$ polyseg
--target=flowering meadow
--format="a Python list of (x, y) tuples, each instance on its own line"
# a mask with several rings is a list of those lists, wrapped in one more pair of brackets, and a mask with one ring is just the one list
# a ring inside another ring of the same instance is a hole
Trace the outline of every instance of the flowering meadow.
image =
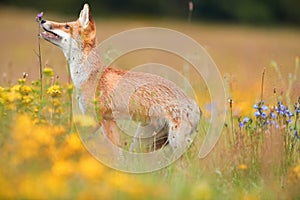
[[(120, 199), (219, 199), (271, 199), (279, 197), (283, 199), (296, 199), (300, 197), (300, 131), (299, 127), (300, 107), (300, 98), (296, 100), (292, 106), (287, 106), (282, 98), (273, 105), (263, 100), (254, 104), (250, 116), (232, 116), (235, 104), (233, 100), (229, 98), (228, 107), (228, 115), (221, 139), (213, 153), (202, 161), (197, 156), (197, 151), (205, 132), (201, 131), (191, 148), (177, 162), (166, 168), (156, 172), (139, 175), (128, 174), (116, 171), (101, 164), (86, 151), (74, 127), (74, 121), (83, 126), (91, 126), (88, 118), (72, 116), (72, 106), (71, 99), (74, 87), (70, 84), (64, 85), (60, 84), (52, 68), (43, 68), (43, 85), (39, 80), (28, 83), (26, 72), (15, 84), (8, 87), (0, 87), (0, 147), (1, 151), (0, 168), (0, 198), (51, 199)], [(200, 123), (201, 128), (207, 126), (204, 121)]]
[[(262, 199), (300, 199), (300, 126), (299, 71), (299, 59), (291, 60), (292, 56), (299, 52), (299, 30), (284, 28), (276, 31), (265, 29), (219, 25), (197, 24), (178, 21), (174, 22), (160, 20), (154, 21), (126, 19), (96, 20), (100, 28), (99, 35), (100, 40), (130, 28), (145, 26), (159, 26), (166, 27), (186, 33), (205, 46), (220, 68), (221, 74), (231, 74), (223, 77), (228, 98), (226, 119), (220, 139), (209, 155), (203, 159), (199, 159), (198, 154), (209, 125), (205, 115), (201, 118), (198, 132), (192, 145), (184, 155), (170, 166), (154, 172), (142, 174), (130, 174), (117, 171), (102, 164), (89, 153), (84, 146), (75, 127), (84, 128), (94, 125), (90, 118), (72, 115), (72, 96), (75, 92), (73, 85), (69, 84), (67, 71), (64, 66), (65, 59), (56, 47), (50, 44), (42, 46), (43, 64), (41, 71), (44, 79), (38, 79), (36, 56), (31, 49), (36, 49), (36, 31), (37, 25), (33, 18), (36, 11), (28, 11), (3, 7), (0, 12), (1, 38), (0, 73), (2, 77), (0, 83), (0, 199), (229, 199), (257, 200)], [(260, 76), (259, 66), (267, 67), (271, 59), (280, 60), (282, 67), (271, 64), (277, 78), (269, 73), (264, 74), (260, 83), (255, 75)], [(295, 63), (295, 71), (286, 80), (286, 74), (277, 73), (281, 69), (290, 67), (291, 63)], [(277, 88), (268, 88), (268, 80), (274, 78)], [(204, 99), (201, 87), (201, 93), (194, 95)], [(203, 113), (207, 112), (205, 106), (200, 105)], [(51, 15), (53, 19), (58, 19), (58, 16)], [(134, 61), (138, 57), (128, 57)]]

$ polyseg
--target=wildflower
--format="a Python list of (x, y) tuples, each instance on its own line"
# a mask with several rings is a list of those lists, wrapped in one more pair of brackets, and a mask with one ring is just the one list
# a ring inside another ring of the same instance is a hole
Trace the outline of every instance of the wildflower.
[(21, 91), (20, 90), (21, 85), (13, 85), (15, 86), (11, 87), (11, 91), (17, 92)]
[(264, 112), (263, 111), (261, 115), (264, 120), (267, 116), (268, 115)]
[(30, 86), (24, 85), (20, 87), (20, 91), (21, 93), (26, 95), (31, 92), (32, 92), (32, 88)]
[(52, 68), (46, 67), (43, 69), (43, 73), (45, 76), (49, 76), (50, 77), (54, 75), (54, 72)]
[(294, 116), (294, 114), (290, 111), (287, 109), (286, 112), (287, 116), (290, 117)]
[(18, 79), (18, 83), (20, 84), (24, 84), (26, 82), (26, 78), (20, 78), (22, 79)]
[(57, 160), (52, 167), (52, 171), (55, 175), (62, 176), (67, 176), (71, 175), (74, 171), (74, 163), (70, 161), (66, 160)]
[(11, 91), (7, 93), (6, 92), (5, 99), (9, 102), (14, 102), (16, 100), (20, 100), (22, 97), (19, 92)]
[(82, 157), (79, 161), (79, 165), (78, 163), (79, 172), (86, 178), (91, 179), (97, 179), (102, 176), (105, 169), (103, 165), (94, 158), (90, 156), (84, 156), (86, 157)]
[(259, 107), (258, 104), (254, 104), (253, 108), (256, 109), (260, 108)]
[(63, 107), (59, 107), (54, 111), (58, 114), (62, 114), (64, 111)]
[(273, 112), (271, 112), (270, 115), (272, 119), (275, 119), (276, 118), (276, 114)]
[(26, 96), (28, 95), (22, 97), (22, 101), (24, 104), (28, 104), (32, 102), (33, 99), (32, 96)]
[(286, 108), (285, 107), (282, 102), (278, 102), (278, 104), (275, 108), (276, 112), (280, 115), (284, 115), (285, 113)]
[(245, 117), (243, 121), (244, 123), (248, 123), (250, 119), (249, 117)]
[(68, 137), (66, 139), (66, 143), (69, 151), (77, 151), (82, 149), (82, 146), (81, 141), (78, 135), (73, 133), (73, 134), (68, 135)]
[(253, 114), (257, 117), (258, 117), (262, 114), (258, 111), (257, 111)]
[(288, 177), (290, 182), (293, 183), (298, 183), (300, 179), (300, 159), (298, 162), (298, 165), (297, 165), (291, 169), (289, 173), (289, 177)]
[(52, 103), (54, 107), (59, 107), (61, 105), (61, 101), (58, 99), (53, 99)]
[(239, 125), (241, 128), (245, 126), (244, 125), (248, 123), (251, 119), (250, 118), (246, 116), (247, 117), (243, 117), (245, 118), (241, 121), (239, 118)]
[(49, 87), (47, 91), (47, 94), (49, 94), (53, 97), (57, 97), (57, 96), (61, 95), (62, 91), (61, 93), (61, 87), (58, 85), (54, 85), (50, 87)]
[(34, 110), (35, 113), (38, 113), (39, 111), (38, 107), (35, 107)]
[(244, 122), (240, 121), (239, 125), (241, 128), (244, 127)]
[(245, 170), (249, 167), (245, 164), (241, 164), (237, 167), (241, 170)]
[(71, 94), (74, 88), (73, 84), (68, 84), (66, 85), (67, 91), (70, 95)]
[(268, 110), (268, 107), (264, 105), (260, 108), (265, 111)]
[(39, 13), (36, 15), (36, 21), (39, 22), (41, 21), (43, 16), (43, 12)]

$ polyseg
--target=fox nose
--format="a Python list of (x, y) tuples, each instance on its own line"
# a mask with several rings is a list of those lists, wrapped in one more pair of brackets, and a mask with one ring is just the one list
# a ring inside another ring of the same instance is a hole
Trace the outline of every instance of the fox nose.
[(46, 20), (42, 19), (40, 23), (42, 24), (46, 23)]

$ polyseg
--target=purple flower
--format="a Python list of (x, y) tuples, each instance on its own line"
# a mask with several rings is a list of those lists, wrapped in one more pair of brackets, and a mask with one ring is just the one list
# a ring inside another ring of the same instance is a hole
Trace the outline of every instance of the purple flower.
[(271, 118), (275, 119), (276, 118), (276, 114), (273, 112), (270, 113)]
[(291, 117), (295, 115), (290, 111), (287, 109), (286, 112), (288, 117)]
[(268, 108), (266, 105), (264, 105), (260, 108), (265, 111), (269, 109)]
[(38, 21), (41, 21), (43, 16), (43, 12), (40, 13), (39, 12), (36, 16), (36, 20)]
[(264, 117), (264, 120), (267, 116), (267, 115), (264, 111), (261, 115), (263, 119)]
[(261, 115), (259, 111), (257, 111), (253, 114), (257, 117), (259, 117)]
[(240, 122), (239, 125), (241, 128), (245, 125), (244, 124), (243, 122)]
[(258, 109), (260, 107), (256, 104), (254, 104), (253, 107), (254, 109)]
[(280, 109), (279, 113), (280, 115), (284, 115), (284, 111), (281, 111)]
[(250, 117), (245, 117), (243, 121), (243, 123), (248, 123), (250, 119), (248, 118)]

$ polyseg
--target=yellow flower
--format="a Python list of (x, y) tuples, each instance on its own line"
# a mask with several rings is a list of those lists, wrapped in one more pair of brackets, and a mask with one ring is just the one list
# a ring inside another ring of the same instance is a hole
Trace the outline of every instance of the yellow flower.
[(61, 101), (58, 99), (53, 99), (52, 103), (54, 107), (57, 107), (61, 105)]
[(64, 111), (63, 107), (58, 107), (55, 111), (55, 113), (60, 114), (62, 114)]
[(35, 113), (38, 113), (39, 111), (38, 107), (35, 107), (34, 110)]
[(24, 104), (28, 104), (32, 102), (33, 98), (32, 96), (24, 96), (22, 97), (22, 101)]
[(108, 183), (110, 183), (112, 187), (116, 188), (120, 188), (118, 189), (125, 191), (127, 187), (129, 185), (127, 184), (132, 182), (132, 180), (130, 180), (129, 175), (119, 172), (116, 172), (112, 171), (112, 172), (108, 174), (109, 176), (107, 179)]
[(61, 91), (61, 87), (60, 86), (55, 84), (55, 85), (52, 86), (48, 88), (47, 93), (48, 94), (49, 94), (53, 97), (55, 97), (60, 96), (62, 92)]
[(245, 164), (241, 164), (237, 167), (241, 170), (245, 170), (249, 167)]
[(18, 83), (20, 84), (24, 84), (26, 81), (26, 79), (24, 78), (20, 78), (22, 79), (18, 79)]
[(21, 94), (13, 90), (14, 91), (7, 92), (5, 96), (5, 99), (9, 102), (14, 102), (16, 100), (20, 100), (22, 98)]
[(32, 92), (32, 88), (30, 86), (24, 85), (20, 87), (20, 92), (23, 94), (27, 94), (31, 92)]
[(47, 76), (53, 76), (54, 74), (54, 72), (52, 68), (46, 67), (43, 69), (43, 74)]
[(73, 90), (74, 87), (73, 84), (68, 84), (67, 83), (66, 88), (69, 94), (70, 93), (71, 94)]
[(13, 85), (15, 86), (11, 87), (11, 91), (17, 92), (21, 91), (20, 90), (21, 85)]
[(68, 151), (73, 151), (71, 152), (77, 151), (82, 149), (82, 144), (80, 139), (78, 135), (74, 133), (67, 136), (69, 137), (66, 138), (66, 142)]
[(74, 172), (75, 168), (74, 163), (70, 161), (66, 160), (57, 160), (52, 167), (52, 173), (53, 171), (54, 175), (61, 176), (68, 176), (72, 174)]
[(78, 169), (79, 167), (79, 170), (84, 177), (88, 179), (98, 179), (102, 176), (105, 169), (103, 165), (98, 161), (94, 158), (88, 155), (89, 156), (85, 156), (80, 159)]
[(297, 165), (290, 170), (289, 175), (289, 181), (292, 183), (297, 183), (299, 181), (300, 183), (300, 161), (299, 159), (298, 165)]

